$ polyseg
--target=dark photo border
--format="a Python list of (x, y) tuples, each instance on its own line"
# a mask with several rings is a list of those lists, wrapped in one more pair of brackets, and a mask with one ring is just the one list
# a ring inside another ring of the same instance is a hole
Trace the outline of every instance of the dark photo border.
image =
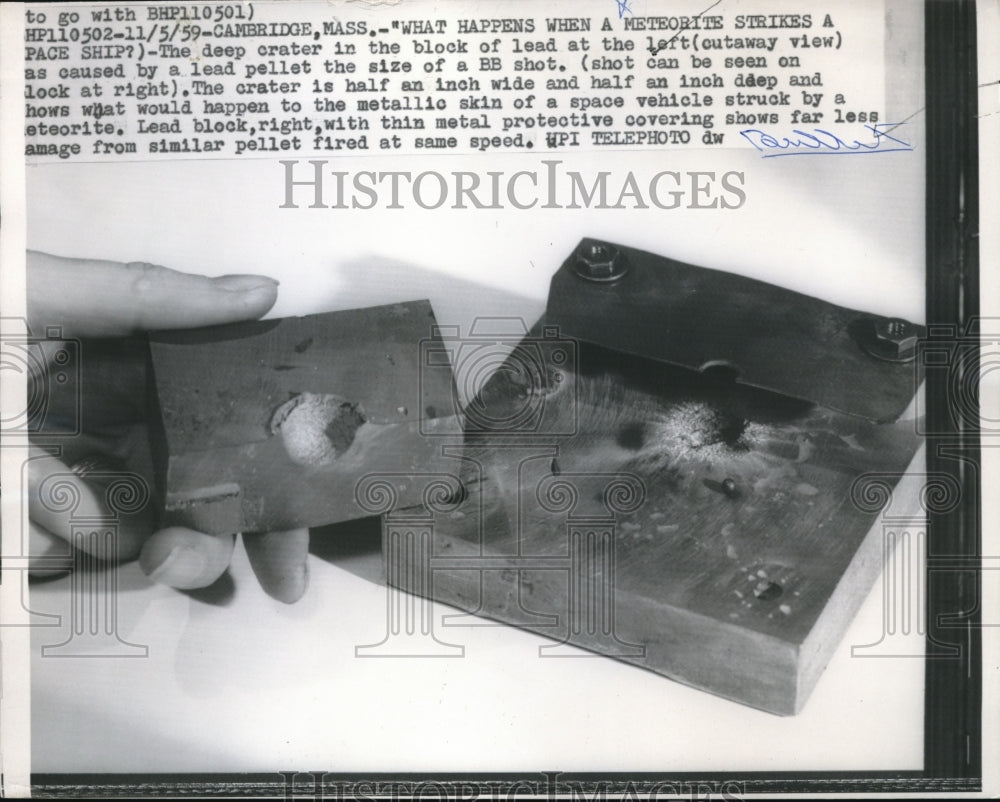
[(982, 662), (980, 582), (982, 550), (979, 407), (975, 387), (979, 377), (978, 135), (976, 6), (974, 0), (925, 0), (926, 186), (926, 319), (931, 337), (936, 333), (963, 352), (962, 366), (928, 372), (926, 388), (927, 475), (946, 475), (961, 492), (959, 503), (946, 511), (929, 513), (927, 536), (927, 651), (925, 685), (924, 768), (920, 771), (571, 774), (554, 771), (528, 774), (353, 774), (314, 772), (259, 774), (32, 774), (32, 794), (37, 797), (160, 796), (274, 797), (288, 799), (403, 798), (466, 799), (498, 797), (652, 798), (672, 795), (737, 799), (750, 794), (808, 793), (971, 792), (982, 791)]

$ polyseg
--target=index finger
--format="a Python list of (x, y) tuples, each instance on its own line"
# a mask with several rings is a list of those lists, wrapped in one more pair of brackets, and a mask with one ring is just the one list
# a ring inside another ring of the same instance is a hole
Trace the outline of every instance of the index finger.
[(141, 331), (205, 326), (258, 318), (267, 312), (276, 300), (277, 282), (265, 276), (241, 274), (210, 278), (141, 262), (125, 263), (65, 258), (30, 250), (27, 255), (27, 307), (29, 323), (33, 326), (60, 325), (64, 336), (87, 337), (124, 336)]

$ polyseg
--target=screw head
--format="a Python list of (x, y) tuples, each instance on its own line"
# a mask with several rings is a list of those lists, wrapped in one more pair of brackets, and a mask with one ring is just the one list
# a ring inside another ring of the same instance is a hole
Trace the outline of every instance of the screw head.
[(915, 356), (918, 342), (918, 334), (917, 327), (905, 320), (898, 318), (883, 318), (872, 321), (870, 336), (865, 344), (865, 348), (871, 355), (881, 359), (897, 362), (904, 362), (912, 360)]
[(578, 276), (589, 281), (606, 283), (616, 281), (626, 273), (628, 268), (625, 258), (618, 248), (607, 243), (587, 240), (580, 244), (575, 255), (574, 269)]

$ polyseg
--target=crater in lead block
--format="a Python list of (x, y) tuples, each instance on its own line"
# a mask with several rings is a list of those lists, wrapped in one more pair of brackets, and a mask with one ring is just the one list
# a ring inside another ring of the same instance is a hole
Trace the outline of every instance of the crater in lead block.
[(293, 397), (275, 410), (270, 423), (271, 433), (280, 435), (289, 457), (297, 464), (319, 466), (330, 464), (350, 448), (358, 429), (366, 420), (358, 406), (334, 394), (303, 393)]

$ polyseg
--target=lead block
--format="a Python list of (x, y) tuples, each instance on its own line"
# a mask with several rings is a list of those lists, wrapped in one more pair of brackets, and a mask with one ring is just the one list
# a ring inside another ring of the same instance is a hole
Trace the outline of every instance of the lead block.
[[(387, 568), (388, 580), (404, 590), (551, 637), (541, 657), (580, 656), (582, 650), (619, 659), (716, 694), (780, 715), (799, 712), (890, 555), (902, 524), (921, 522), (918, 490), (921, 440), (913, 422), (897, 422), (921, 378), (911, 347), (925, 334), (918, 325), (847, 309), (774, 286), (612, 244), (585, 239), (553, 278), (546, 315), (479, 389), (465, 411), (465, 441), (459, 450), (464, 489), (392, 514), (424, 521), (430, 547), (403, 551)], [(461, 385), (464, 362), (453, 361)]]
[(356, 485), (368, 474), (391, 476), (398, 497), (418, 503), (420, 495), (411, 496), (412, 476), (433, 470), (441, 460), (442, 443), (460, 432), (451, 373), (439, 368), (422, 376), (420, 350), (438, 339), (430, 302), (423, 300), (370, 308), (181, 331), (157, 332), (149, 338), (161, 432), (154, 440), (165, 525), (182, 525), (210, 533), (281, 530), (325, 524), (371, 514), (356, 501)]

